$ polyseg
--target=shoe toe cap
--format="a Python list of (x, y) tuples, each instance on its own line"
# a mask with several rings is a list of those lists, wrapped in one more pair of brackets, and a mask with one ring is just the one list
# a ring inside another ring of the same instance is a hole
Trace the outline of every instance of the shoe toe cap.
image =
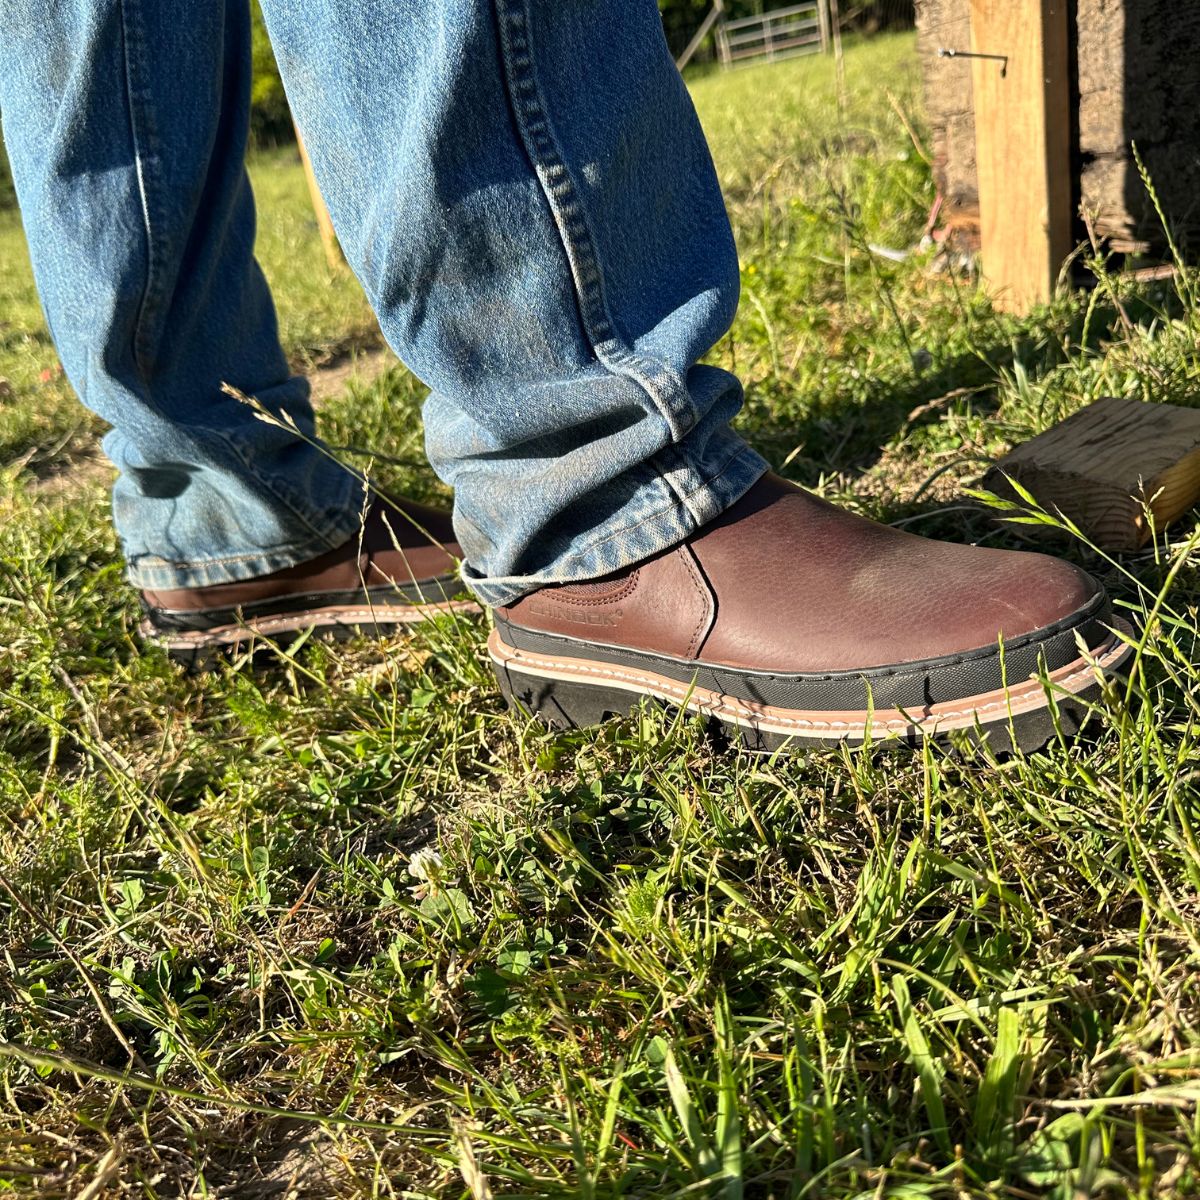
[(1012, 555), (1012, 574), (1005, 572), (1006, 577), (993, 593), (994, 601), (998, 606), (996, 635), (1009, 639), (1056, 625), (1093, 605), (1104, 590), (1092, 576), (1070, 563), (1047, 555), (1019, 553)]

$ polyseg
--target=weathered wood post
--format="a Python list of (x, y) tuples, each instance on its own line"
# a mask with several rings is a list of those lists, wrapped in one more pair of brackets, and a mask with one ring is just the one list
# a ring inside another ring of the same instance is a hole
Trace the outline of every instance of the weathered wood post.
[(829, 0), (818, 0), (817, 11), (822, 53), (829, 53), (831, 46), (831, 37), (829, 7)]
[(845, 92), (845, 78), (844, 59), (841, 34), (841, 25), (839, 0), (828, 0), (829, 13), (828, 17), (831, 29), (832, 44), (835, 61), (839, 113), (844, 116), (846, 99)]
[(732, 58), (728, 35), (723, 16), (717, 25), (716, 33), (719, 58), (723, 68), (728, 69), (732, 63)]
[(724, 12), (724, 0), (715, 0), (712, 8), (676, 63), (677, 68), (681, 73), (699, 49), (716, 23), (721, 19)]
[(1000, 307), (1019, 312), (1051, 298), (1060, 271), (1071, 250), (1072, 191), (1067, 0), (970, 0), (972, 70), (983, 273)]

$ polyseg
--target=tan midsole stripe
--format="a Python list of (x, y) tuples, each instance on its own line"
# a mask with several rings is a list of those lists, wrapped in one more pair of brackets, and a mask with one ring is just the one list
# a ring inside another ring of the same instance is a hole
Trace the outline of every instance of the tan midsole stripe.
[(148, 621), (141, 624), (142, 635), (173, 647), (208, 645), (216, 641), (239, 641), (258, 635), (271, 635), (328, 626), (368, 624), (385, 625), (418, 623), (439, 612), (478, 612), (478, 604), (469, 600), (431, 601), (425, 604), (400, 606), (390, 605), (352, 608), (333, 606), (247, 621), (241, 624), (221, 626), (201, 631), (164, 631), (155, 629)]
[[(1047, 701), (1041, 681), (1035, 678), (972, 697), (906, 711), (896, 709), (829, 711), (783, 709), (740, 699), (636, 669), (571, 658), (548, 658), (506, 645), (496, 629), (489, 639), (488, 649), (495, 663), (538, 677), (576, 683), (598, 683), (637, 694), (649, 694), (728, 721), (790, 736), (824, 736), (871, 732), (906, 732), (934, 727), (940, 730), (962, 728), (1046, 707)], [(1111, 670), (1130, 650), (1114, 633), (1092, 654), (1073, 661), (1046, 676), (1055, 691), (1071, 694), (1081, 693), (1097, 681), (1097, 671)], [(1127, 629), (1122, 621), (1113, 623)]]

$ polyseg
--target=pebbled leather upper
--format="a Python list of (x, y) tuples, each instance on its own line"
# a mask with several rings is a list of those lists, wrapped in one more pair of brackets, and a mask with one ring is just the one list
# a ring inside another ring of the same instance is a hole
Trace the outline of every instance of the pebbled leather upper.
[(501, 611), (506, 619), (523, 628), (709, 663), (756, 670), (798, 673), (852, 670), (923, 661), (989, 647), (1043, 629), (1087, 607), (1102, 589), (1089, 575), (1067, 563), (1039, 554), (990, 549), (924, 539), (850, 514), (770, 473), (724, 514), (679, 545), (621, 573), (595, 583), (541, 589)]

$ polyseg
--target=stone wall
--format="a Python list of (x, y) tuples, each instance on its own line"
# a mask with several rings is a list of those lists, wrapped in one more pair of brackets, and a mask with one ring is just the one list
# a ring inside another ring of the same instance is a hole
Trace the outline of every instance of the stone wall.
[[(1073, 135), (1076, 198), (1094, 218), (1096, 229), (1117, 250), (1136, 253), (1161, 247), (1162, 236), (1148, 196), (1139, 179), (1130, 144), (1136, 141), (1172, 227), (1193, 252), (1200, 251), (1200, 0), (1072, 0), (1071, 13), (1075, 116)], [(969, 0), (918, 0), (919, 46), (923, 61), (936, 176), (951, 220), (968, 223), (978, 212), (970, 59), (938, 59), (938, 48), (970, 49)]]

